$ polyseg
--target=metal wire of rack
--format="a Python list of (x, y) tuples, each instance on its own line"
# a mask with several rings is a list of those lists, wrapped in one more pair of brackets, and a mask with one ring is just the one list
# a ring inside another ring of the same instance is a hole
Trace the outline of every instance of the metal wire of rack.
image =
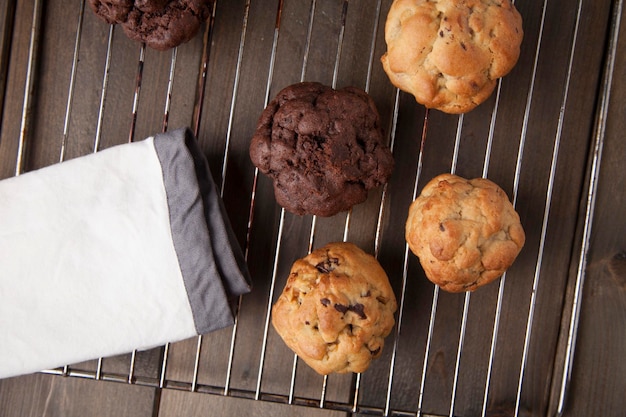
[[(270, 324), (272, 302), (280, 291), (284, 269), (291, 261), (293, 251), (283, 254), (291, 242), (292, 216), (278, 208), (275, 234), (271, 237), (272, 259), (266, 293), (250, 295), (264, 305), (258, 357), (253, 360), (257, 367), (252, 384), (242, 384), (236, 364), (239, 345), (259, 343), (258, 335), (251, 337), (243, 332), (240, 321), (248, 319), (238, 313), (247, 307), (245, 297), (238, 299), (238, 312), (234, 327), (219, 335), (227, 346), (225, 377), (222, 383), (208, 383), (203, 375), (206, 347), (213, 335), (200, 336), (191, 343), (192, 378), (185, 380), (170, 377), (170, 357), (177, 344), (169, 344), (158, 350), (158, 373), (152, 376), (138, 375), (136, 371), (138, 351), (131, 352), (126, 373), (104, 370), (108, 358), (99, 358), (94, 367), (70, 365), (44, 373), (112, 381), (321, 408), (362, 414), (407, 416), (464, 415), (468, 395), (478, 392), (478, 414), (484, 416), (493, 411), (493, 385), (495, 373), (511, 368), (502, 365), (501, 348), (511, 342), (503, 338), (502, 325), (509, 322), (521, 323), (521, 345), (514, 349), (516, 389), (509, 405), (512, 416), (528, 415), (524, 388), (537, 377), (528, 380), (529, 369), (538, 317), (542, 281), (546, 279), (545, 264), (551, 261), (547, 251), (553, 208), (555, 187), (559, 187), (559, 163), (563, 148), (569, 146), (563, 135), (570, 102), (584, 1), (577, 1), (563, 76), (563, 88), (556, 92), (560, 105), (554, 133), (551, 138), (549, 163), (542, 168), (529, 164), (529, 143), (537, 98), (537, 79), (544, 57), (544, 29), (549, 23), (549, 0), (544, 0), (534, 34), (528, 35), (526, 68), (521, 69), (529, 80), (521, 106), (510, 107), (511, 93), (505, 96), (504, 91), (515, 87), (500, 80), (488, 110), (479, 115), (488, 119), (480, 166), (480, 176), (491, 177), (495, 143), (504, 140), (497, 124), (514, 111), (521, 108), (521, 123), (514, 151), (509, 152), (513, 165), (513, 174), (495, 176), (513, 181), (505, 185), (516, 207), (521, 206), (535, 232), (534, 253), (524, 259), (530, 266), (512, 271), (517, 281), (524, 280), (524, 293), (508, 296), (509, 278), (506, 273), (493, 287), (487, 299), (468, 292), (453, 300), (433, 285), (426, 305), (420, 308), (428, 313), (426, 322), (415, 325), (414, 290), (407, 290), (421, 275), (405, 243), (401, 246), (402, 254), (394, 268), (401, 276), (392, 277), (399, 301), (396, 326), (374, 371), (385, 383), (374, 382), (364, 374), (340, 378), (334, 384), (328, 375), (319, 380), (309, 377), (294, 354), (288, 370), (277, 373), (290, 375), (284, 391), (265, 385), (274, 378), (275, 359), (268, 365), (269, 351), (278, 349)], [(414, 173), (401, 183), (388, 184), (376, 195), (369, 211), (375, 218), (373, 233), (366, 237), (375, 254), (385, 266), (395, 259), (384, 249), (393, 241), (385, 238), (393, 224), (389, 217), (397, 214), (397, 194), (401, 188), (404, 201), (411, 201), (436, 167), (424, 167), (425, 159), (442, 158), (451, 173), (477, 171), (461, 161), (467, 148), (474, 116), (456, 115), (456, 128), (443, 130), (454, 134), (440, 152), (428, 146), (442, 135), (442, 130), (432, 126), (442, 122), (442, 116), (427, 110), (418, 110), (414, 116), (406, 114), (413, 109), (399, 90), (393, 90), (387, 107), (389, 144), (396, 157), (407, 150), (417, 150), (413, 166), (404, 171)], [(225, 146), (221, 160), (219, 184), (222, 196), (227, 191), (236, 113), (240, 101), (246, 100), (241, 88), (245, 56), (256, 40), (250, 37), (253, 1), (247, 0), (243, 6), (231, 89), (231, 101), (227, 105)], [(35, 78), (42, 27), (42, 1), (35, 0), (21, 127), (15, 174), (24, 172), (32, 110), (33, 83)], [(204, 29), (193, 107), (192, 127), (197, 136), (202, 135), (204, 109), (213, 45), (218, 41), (215, 27), (222, 1), (218, 0)], [(266, 105), (277, 86), (276, 64), (286, 53), (280, 50), (280, 41), (290, 33), (283, 33), (284, 21), (293, 10), (287, 0), (277, 0), (267, 68), (259, 69), (258, 79), (264, 81), (262, 102)], [(452, 372), (442, 396), (448, 398), (446, 411), (426, 400), (438, 387), (431, 388), (432, 368), (439, 366), (440, 321), (449, 319), (450, 308), (443, 302), (453, 304), (457, 315), (444, 337), (453, 347)], [(478, 390), (470, 389), (462, 376), (468, 365), (465, 361), (469, 327), (475, 328), (473, 309), (486, 301), (492, 315), (481, 346), (472, 345), (486, 361), (475, 380)], [(75, 82), (79, 66), (86, 1), (81, 0), (78, 7), (72, 64), (59, 152), (61, 162), (65, 159), (75, 95)], [(370, 21), (359, 21), (361, 26), (370, 28), (368, 37), (360, 41), (369, 45), (363, 88), (368, 92), (376, 81), (374, 73), (380, 49), (385, 10), (389, 2), (377, 0)], [(338, 17), (333, 23), (335, 49), (326, 55), (332, 63), (331, 86), (338, 87), (342, 74), (346, 32), (351, 12), (359, 9), (359, 2), (344, 0), (338, 3)], [(568, 370), (572, 363), (584, 274), (581, 267), (576, 280), (574, 300), (563, 307), (572, 311), (564, 361), (552, 365), (563, 368), (563, 376), (557, 393), (560, 413), (568, 388)], [(301, 54), (300, 81), (310, 79), (309, 70), (317, 58), (311, 56), (314, 35), (326, 28), (320, 2), (312, 0), (307, 4), (306, 37), (296, 41)], [(332, 226), (340, 226), (342, 240), (350, 240), (357, 220), (351, 211), (332, 224), (313, 217), (304, 222), (304, 235), (299, 246), (309, 252), (327, 235), (319, 231)], [(116, 63), (112, 61), (113, 40), (119, 29), (109, 26), (93, 150), (100, 150), (104, 113), (110, 88), (109, 71)], [(261, 221), (257, 207), (262, 179), (254, 168), (246, 220), (245, 252), (247, 259), (254, 243), (255, 225)], [(137, 62), (128, 141), (134, 140), (144, 78), (146, 48), (141, 45)], [(421, 331), (422, 358), (414, 360), (412, 382), (407, 388), (403, 371), (407, 360), (405, 336), (417, 330)], [(161, 129), (168, 130), (172, 95), (176, 85), (178, 49), (173, 49), (171, 55)], [(539, 175), (547, 179), (534, 197), (532, 205), (542, 207), (538, 218), (528, 215), (527, 188), (522, 185), (534, 169), (544, 169)], [(596, 177), (592, 174), (585, 178), (589, 192), (585, 209), (584, 228), (591, 228)], [(517, 296), (526, 307), (521, 318), (513, 318), (504, 305)], [(299, 394), (298, 384), (312, 380), (318, 381), (317, 395)], [(595, 137), (593, 166), (597, 169), (601, 159), (602, 133)], [(579, 253), (573, 257), (573, 262), (585, 262), (585, 235)], [(416, 144), (398, 149), (398, 143), (408, 137), (415, 139)], [(619, 29), (620, 6), (614, 13), (613, 34)], [(609, 80), (602, 93), (608, 94), (612, 72), (609, 61), (606, 76)], [(342, 385), (343, 394), (328, 396)], [(609, 44), (609, 54), (614, 54), (616, 45)], [(408, 132), (407, 125), (418, 128)]]

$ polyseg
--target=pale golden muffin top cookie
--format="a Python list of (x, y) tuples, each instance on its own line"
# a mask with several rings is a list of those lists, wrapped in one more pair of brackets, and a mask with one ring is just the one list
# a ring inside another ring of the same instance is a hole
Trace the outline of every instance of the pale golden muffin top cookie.
[(431, 180), (423, 189), (420, 195), (410, 206), (406, 226), (406, 239), (412, 252), (417, 255), (428, 279), (445, 290), (451, 292), (471, 291), (500, 277), (516, 258), (525, 242), (525, 234), (518, 215), (506, 194), (500, 187), (488, 179), (480, 178), (468, 180), (452, 174), (442, 174)]
[(418, 102), (429, 108), (434, 108), (447, 113), (463, 113), (468, 112), (487, 99), (492, 93), (498, 79), (509, 73), (518, 60), (523, 33), (521, 16), (509, 0), (395, 0), (388, 12), (385, 29), (385, 38), (388, 50), (381, 58), (384, 69), (392, 83), (402, 90), (412, 94)]
[(272, 323), (277, 332), (289, 347), (319, 374), (362, 372), (367, 369), (372, 359), (380, 356), (384, 343), (384, 338), (389, 334), (395, 323), (394, 314), (397, 308), (397, 302), (385, 272), (376, 259), (351, 243), (331, 243), (294, 262), (285, 287), (272, 309)]

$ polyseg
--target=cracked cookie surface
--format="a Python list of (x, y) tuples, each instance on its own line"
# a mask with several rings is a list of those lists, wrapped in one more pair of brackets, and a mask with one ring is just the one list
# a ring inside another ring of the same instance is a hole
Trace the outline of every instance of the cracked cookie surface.
[(136, 7), (131, 10), (126, 21), (122, 25), (124, 31), (129, 38), (142, 42), (154, 49), (164, 51), (189, 41), (195, 36), (203, 22), (207, 20), (210, 14), (210, 0), (171, 0), (159, 11), (146, 12)]
[(411, 93), (420, 104), (449, 113), (463, 113), (468, 112), (487, 99), (494, 90), (497, 80), (511, 71), (519, 57), (523, 33), (521, 16), (512, 3), (508, 0), (395, 0), (388, 12), (385, 29), (387, 51), (381, 58), (384, 69), (393, 85), (404, 91)]
[(311, 214), (327, 217), (349, 209), (353, 206), (367, 200), (368, 190), (386, 183), (393, 169), (393, 159), (390, 149), (385, 144), (377, 110), (373, 101), (365, 91), (352, 87), (337, 90), (316, 82), (304, 82), (291, 85), (281, 90), (262, 112), (249, 147), (250, 158), (262, 173), (272, 178), (275, 197), (278, 203), (287, 210), (298, 215)]
[(156, 50), (166, 50), (177, 46), (188, 41), (196, 34), (203, 22), (207, 20), (210, 14), (211, 0), (88, 0), (93, 12), (107, 23), (121, 25), (126, 35), (131, 39), (141, 42)]
[(516, 258), (525, 242), (525, 234), (518, 215), (506, 194), (500, 187), (488, 179), (480, 178), (468, 180), (452, 174), (442, 174), (431, 180), (423, 189), (420, 195), (410, 206), (405, 231), (405, 236), (411, 250), (419, 259), (428, 279), (445, 290), (451, 292), (471, 291), (500, 277)]
[(394, 326), (394, 314), (397, 308), (396, 299), (385, 272), (376, 259), (353, 244), (341, 242), (329, 244), (294, 262), (284, 290), (272, 308), (272, 324), (285, 343), (301, 358), (317, 372), (324, 375), (332, 373), (363, 372), (368, 368), (371, 361), (381, 355), (385, 338)]

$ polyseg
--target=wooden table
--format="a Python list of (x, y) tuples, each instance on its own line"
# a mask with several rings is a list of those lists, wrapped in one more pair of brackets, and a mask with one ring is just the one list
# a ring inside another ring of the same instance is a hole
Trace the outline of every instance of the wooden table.
[[(487, 102), (461, 117), (428, 110), (390, 84), (378, 60), (385, 50), (384, 23), (390, 0), (298, 0), (270, 1), (218, 0), (212, 17), (193, 40), (170, 52), (155, 52), (129, 40), (120, 29), (100, 22), (83, 1), (0, 1), (0, 84), (2, 111), (0, 130), (0, 180), (176, 127), (191, 126), (220, 186), (233, 228), (245, 251), (255, 285), (253, 293), (241, 299), (236, 327), (158, 348), (0, 381), (0, 416), (48, 415), (95, 416), (241, 415), (247, 413), (274, 415), (363, 414), (476, 416), (481, 415), (564, 416), (621, 416), (626, 408), (626, 266), (625, 173), (626, 30), (621, 1), (516, 1), (524, 20), (525, 35), (519, 62)], [(354, 85), (364, 89), (375, 99), (397, 165), (388, 186), (371, 192), (366, 202), (330, 219), (284, 213), (274, 200), (271, 182), (252, 167), (246, 150), (261, 110), (281, 88), (304, 79), (338, 87)], [(376, 255), (388, 274), (402, 308), (382, 355), (364, 374), (321, 377), (295, 358), (268, 325), (269, 307), (281, 290), (292, 262), (323, 243), (346, 239)], [(499, 184), (513, 200), (527, 232), (527, 245), (505, 277), (469, 295), (441, 292), (426, 280), (416, 258), (406, 251), (403, 233), (407, 209), (416, 192), (434, 175), (452, 171), (467, 177), (486, 176)]]

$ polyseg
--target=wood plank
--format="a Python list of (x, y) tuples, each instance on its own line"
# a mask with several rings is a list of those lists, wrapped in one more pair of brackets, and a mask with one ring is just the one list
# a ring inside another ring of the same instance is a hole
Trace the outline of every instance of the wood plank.
[(4, 417), (28, 417), (45, 416), (86, 417), (90, 416), (113, 417), (153, 417), (157, 399), (156, 389), (148, 387), (126, 385), (117, 383), (87, 380), (79, 378), (68, 378), (51, 375), (39, 374), (33, 374), (24, 376), (0, 380), (0, 415)]
[[(579, 37), (574, 45), (575, 10), (566, 15), (550, 6), (546, 11), (546, 24), (541, 46), (528, 129), (518, 195), (518, 210), (527, 227), (527, 244), (517, 264), (507, 277), (503, 316), (505, 323), (497, 342), (504, 341), (507, 347), (498, 351), (494, 362), (495, 370), (489, 406), (509, 409), (517, 395), (517, 377), (523, 371), (520, 399), (521, 409), (529, 413), (543, 413), (547, 404), (551, 386), (544, 373), (552, 368), (557, 344), (560, 312), (563, 304), (572, 244), (566, 251), (562, 244), (572, 241), (578, 215), (578, 206), (586, 163), (579, 150), (587, 147), (593, 130), (594, 116), (593, 104), (589, 97), (593, 94), (599, 81), (602, 53), (587, 43), (591, 39), (600, 44), (604, 43), (605, 32), (586, 19), (580, 20)], [(529, 284), (533, 283), (538, 272), (537, 287), (527, 358), (522, 371), (522, 357), (526, 334), (527, 315), (532, 301), (532, 289)], [(593, 5), (583, 2), (582, 15), (607, 22), (609, 18), (609, 5)], [(550, 162), (556, 150), (558, 150), (552, 191), (549, 188)], [(561, 34), (551, 33), (560, 25), (570, 25), (569, 41), (565, 42)], [(577, 47), (573, 52), (573, 66), (568, 88), (566, 77), (572, 46)], [(541, 247), (544, 214), (548, 212), (543, 247)], [(559, 133), (559, 114), (562, 105), (564, 109), (562, 124), (563, 131)], [(558, 72), (552, 64), (558, 59), (564, 66)], [(550, 24), (559, 18), (559, 25)]]
[(626, 153), (626, 144), (623, 139), (626, 126), (623, 103), (626, 98), (626, 81), (622, 75), (626, 73), (626, 20), (622, 15), (609, 105), (606, 121), (606, 127), (597, 194), (596, 206), (591, 235), (580, 319), (571, 384), (565, 405), (565, 416), (606, 415), (622, 415), (626, 406), (626, 378), (626, 363), (623, 359), (626, 348), (626, 244), (626, 223), (624, 219), (626, 173), (623, 166)]
[[(9, 56), (11, 41), (15, 8), (15, 1), (11, 0), (0, 2), (0, 86), (0, 109), (3, 109), (7, 73), (9, 62)], [(0, 125), (1, 123), (1, 112), (0, 114)]]
[(299, 406), (290, 406), (286, 404), (273, 403), (237, 398), (232, 398), (171, 390), (164, 390), (161, 396), (158, 417), (193, 416), (207, 415), (224, 416), (235, 416), (256, 415), (282, 417), (290, 416), (309, 417), (339, 417), (346, 416), (345, 412), (323, 410)]
[(26, 80), (26, 71), (30, 38), (33, 9), (31, 2), (15, 2), (15, 18), (13, 22), (13, 32), (9, 39), (11, 52), (8, 64), (4, 94), (0, 132), (0, 180), (15, 175), (16, 161), (24, 95), (24, 88)]

